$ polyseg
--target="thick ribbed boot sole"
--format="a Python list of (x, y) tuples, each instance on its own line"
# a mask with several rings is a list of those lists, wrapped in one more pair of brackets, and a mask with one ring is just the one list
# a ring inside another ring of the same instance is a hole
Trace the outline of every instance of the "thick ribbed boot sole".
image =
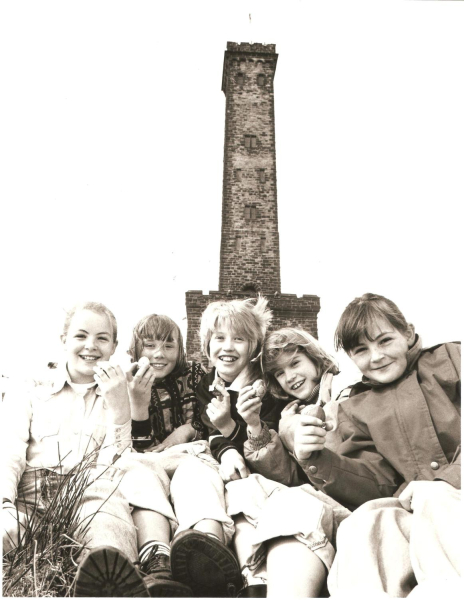
[(192, 591), (190, 587), (179, 582), (168, 579), (157, 579), (155, 575), (148, 575), (143, 579), (146, 585), (150, 596), (161, 598), (165, 597), (184, 598), (192, 598)]
[(196, 597), (235, 597), (243, 584), (237, 559), (234, 555), (225, 545), (201, 532), (190, 530), (181, 533), (175, 537), (171, 550), (171, 568), (174, 579), (190, 586)]
[(142, 577), (129, 559), (115, 548), (111, 547), (99, 547), (90, 551), (79, 567), (76, 577), (75, 592), (75, 597), (150, 597)]

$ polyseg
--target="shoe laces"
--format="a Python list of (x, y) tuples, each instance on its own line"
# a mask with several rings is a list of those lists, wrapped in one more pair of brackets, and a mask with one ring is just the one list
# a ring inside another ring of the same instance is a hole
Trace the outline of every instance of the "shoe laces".
[(158, 551), (158, 546), (154, 545), (150, 550), (148, 554), (140, 564), (140, 569), (146, 574), (150, 574), (162, 570), (169, 570), (169, 557), (165, 554)]

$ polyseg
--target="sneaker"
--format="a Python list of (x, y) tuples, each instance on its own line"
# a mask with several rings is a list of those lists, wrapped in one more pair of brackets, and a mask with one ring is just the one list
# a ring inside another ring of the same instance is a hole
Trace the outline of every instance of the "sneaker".
[(148, 589), (134, 564), (121, 552), (115, 548), (107, 546), (100, 546), (90, 551), (79, 566), (76, 577), (74, 596), (79, 597), (149, 597)]
[(162, 553), (157, 553), (157, 546), (153, 546), (148, 556), (140, 566), (140, 570), (145, 584), (151, 597), (192, 597), (192, 590), (188, 586), (173, 580), (170, 563), (170, 557)]
[(171, 554), (172, 570), (174, 579), (191, 586), (195, 597), (236, 597), (237, 592), (241, 589), (243, 583), (237, 559), (227, 546), (218, 540), (202, 532), (191, 530), (187, 530), (177, 535), (172, 543)]

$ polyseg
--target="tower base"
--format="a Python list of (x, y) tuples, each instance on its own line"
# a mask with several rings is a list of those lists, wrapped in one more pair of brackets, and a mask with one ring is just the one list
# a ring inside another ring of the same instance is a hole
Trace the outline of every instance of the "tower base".
[[(270, 329), (275, 330), (288, 326), (301, 328), (307, 331), (317, 338), (317, 316), (320, 310), (320, 297), (313, 295), (305, 295), (298, 297), (294, 294), (283, 294), (277, 293), (273, 295), (265, 295), (269, 302), (269, 307), (273, 313), (273, 318)], [(186, 305), (188, 326), (186, 348), (188, 359), (197, 361), (207, 365), (207, 359), (201, 354), (199, 333), (201, 316), (207, 305), (215, 301), (228, 301), (234, 299), (244, 299), (250, 297), (250, 292), (229, 292), (211, 291), (207, 294), (203, 294), (201, 290), (186, 291)]]

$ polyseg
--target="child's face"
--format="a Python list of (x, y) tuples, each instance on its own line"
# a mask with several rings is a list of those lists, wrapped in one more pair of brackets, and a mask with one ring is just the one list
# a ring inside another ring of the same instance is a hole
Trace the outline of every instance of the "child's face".
[(249, 360), (249, 351), (250, 345), (249, 341), (232, 331), (227, 326), (220, 326), (222, 328), (214, 330), (211, 338), (209, 347), (210, 357), (212, 363), (220, 377), (227, 382), (232, 382), (248, 364)]
[(319, 382), (319, 379), (316, 367), (306, 354), (299, 351), (296, 355), (287, 357), (283, 355), (277, 369), (273, 374), (279, 384), (287, 395), (294, 397), (301, 400), (306, 400)]
[(94, 312), (90, 310), (83, 309), (76, 312), (70, 322), (67, 334), (61, 336), (67, 358), (67, 367), (72, 383), (89, 383), (94, 382), (94, 368), (98, 361), (107, 361), (113, 354), (117, 345), (113, 340), (113, 330), (111, 322), (107, 315)]
[(376, 382), (385, 384), (393, 382), (402, 376), (407, 367), (407, 353), (414, 341), (414, 331), (411, 327), (405, 335), (392, 326), (385, 318), (376, 322), (369, 334), (373, 341), (369, 341), (365, 335), (361, 337), (357, 346), (350, 351), (349, 355), (366, 378)]
[(143, 339), (143, 349), (140, 357), (147, 357), (155, 373), (155, 378), (158, 380), (162, 379), (171, 373), (175, 368), (178, 356), (179, 346), (177, 339), (173, 336), (171, 341), (163, 341), (148, 339)]

